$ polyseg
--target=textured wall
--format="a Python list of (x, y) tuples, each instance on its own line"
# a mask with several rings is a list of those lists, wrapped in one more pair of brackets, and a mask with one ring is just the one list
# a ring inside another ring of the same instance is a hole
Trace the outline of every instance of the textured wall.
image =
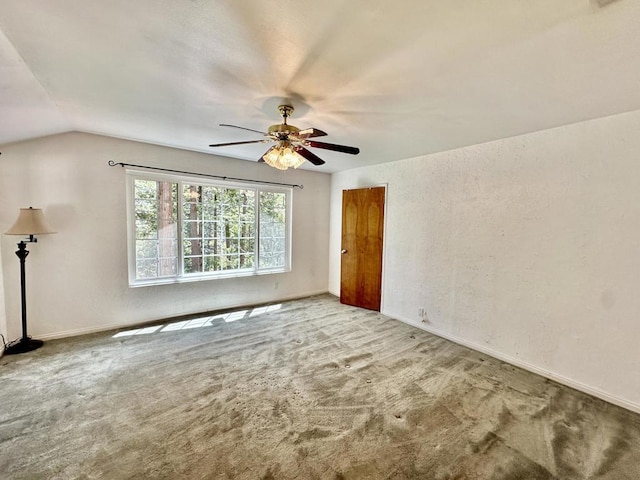
[[(332, 193), (329, 290), (339, 293), (340, 197), (342, 189), (388, 183), (383, 290), (383, 312), (425, 328), (631, 408), (640, 411), (640, 358), (637, 353), (637, 340), (640, 335), (638, 277), (640, 270), (640, 111), (418, 158), (333, 174)], [(418, 308), (426, 308), (425, 324), (418, 316)]]
[[(27, 263), (29, 333), (45, 337), (65, 335), (199, 311), (257, 303), (327, 291), (330, 176), (310, 171), (289, 171), (285, 174), (256, 163), (232, 160), (215, 156), (79, 133), (73, 133), (3, 146), (0, 164), (0, 225), (4, 231), (13, 223), (21, 206), (43, 207), (46, 218), (59, 233), (41, 237), (38, 243), (29, 247), (30, 253)], [(293, 189), (293, 216), (294, 226), (292, 259), (293, 271), (289, 273), (136, 288), (128, 288), (127, 265), (125, 187), (125, 169), (106, 165), (109, 160), (247, 178), (304, 184), (304, 190)], [(8, 330), (11, 339), (20, 335), (19, 275), (18, 262), (13, 253), (18, 237), (2, 236), (2, 261)]]

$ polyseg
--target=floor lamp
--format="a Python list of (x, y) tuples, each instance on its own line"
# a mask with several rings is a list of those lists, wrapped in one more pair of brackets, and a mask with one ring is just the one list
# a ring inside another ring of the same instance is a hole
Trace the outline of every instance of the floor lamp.
[(19, 259), (20, 263), (21, 287), (22, 329), (22, 337), (10, 343), (5, 346), (5, 354), (16, 354), (28, 352), (37, 349), (43, 345), (43, 341), (39, 340), (33, 339), (27, 335), (26, 294), (25, 260), (29, 253), (26, 249), (26, 243), (34, 243), (38, 241), (35, 235), (56, 233), (45, 223), (42, 209), (28, 208), (21, 208), (18, 218), (14, 224), (6, 233), (8, 235), (19, 235), (28, 236), (28, 239), (23, 240), (18, 243), (18, 250), (15, 252)]

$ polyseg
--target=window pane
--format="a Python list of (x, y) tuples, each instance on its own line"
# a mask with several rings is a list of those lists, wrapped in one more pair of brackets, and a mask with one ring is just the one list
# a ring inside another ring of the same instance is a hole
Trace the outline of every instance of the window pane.
[(241, 268), (253, 268), (254, 266), (255, 261), (255, 257), (253, 253), (249, 254), (239, 256), (239, 259)]
[(196, 257), (184, 257), (184, 271), (186, 274), (197, 273), (202, 272), (202, 259), (201, 255)]
[(205, 262), (204, 271), (208, 271), (210, 272), (218, 270), (217, 266), (218, 264), (217, 259), (218, 258), (213, 256), (209, 256), (205, 258)]
[(178, 254), (177, 249), (177, 183), (135, 179), (134, 183), (135, 227), (134, 225), (136, 268), (136, 279), (144, 279), (176, 275)]
[[(183, 234), (185, 239), (184, 262), (185, 273), (195, 273), (205, 271), (225, 271), (243, 268), (253, 253), (253, 249), (246, 245), (255, 245), (255, 191), (249, 189), (227, 188), (189, 184), (183, 186), (183, 205), (184, 219)], [(241, 247), (241, 239), (244, 247), (242, 261), (238, 255)], [(204, 257), (195, 258), (200, 255)]]
[(253, 239), (244, 237), (240, 240), (239, 247), (239, 249), (241, 253), (253, 253), (254, 247), (255, 247), (255, 243)]
[(153, 180), (141, 180), (137, 179), (135, 183), (135, 195), (137, 199), (151, 199), (155, 200), (157, 197), (157, 182)]
[(156, 278), (158, 277), (157, 266), (157, 260), (136, 260), (136, 279), (145, 279)]
[(230, 270), (239, 268), (239, 257), (235, 255), (227, 255), (223, 257), (223, 260), (224, 270)]
[(200, 238), (202, 235), (201, 226), (201, 222), (188, 220), (185, 220), (183, 224), (183, 234), (185, 238)]
[(158, 255), (157, 248), (158, 244), (157, 240), (142, 240), (138, 239), (140, 240), (136, 240), (136, 258), (141, 259), (157, 259)]
[(210, 221), (207, 221), (203, 222), (203, 236), (206, 238), (211, 238), (215, 237), (216, 230), (217, 224), (218, 223)]
[(273, 268), (285, 266), (286, 244), (286, 194), (278, 192), (260, 192), (260, 245), (259, 268)]

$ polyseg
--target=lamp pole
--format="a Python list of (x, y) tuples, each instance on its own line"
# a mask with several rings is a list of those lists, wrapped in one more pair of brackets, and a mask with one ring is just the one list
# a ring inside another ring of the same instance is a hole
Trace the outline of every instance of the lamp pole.
[[(16, 342), (6, 347), (5, 354), (14, 354), (25, 353), (37, 349), (43, 345), (43, 341), (30, 338), (27, 333), (26, 277), (26, 270), (25, 268), (26, 258), (30, 252), (26, 248), (25, 240), (18, 243), (18, 249), (15, 253), (19, 259), (20, 263), (21, 295), (22, 330), (22, 337)], [(31, 234), (29, 241), (32, 242), (38, 241)]]
[(26, 243), (22, 241), (18, 243), (18, 250), (14, 253), (18, 256), (20, 263), (21, 293), (21, 301), (22, 323), (22, 335), (21, 342), (28, 341), (27, 331), (26, 298), (26, 285), (25, 264), (26, 258), (30, 252), (26, 248)]

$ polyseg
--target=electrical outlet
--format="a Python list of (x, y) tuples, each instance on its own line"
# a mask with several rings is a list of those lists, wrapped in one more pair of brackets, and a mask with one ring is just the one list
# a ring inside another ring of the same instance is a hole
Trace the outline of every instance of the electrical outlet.
[(420, 307), (422, 308), (418, 308), (418, 315), (420, 318), (424, 318), (425, 314), (425, 312), (424, 308)]

